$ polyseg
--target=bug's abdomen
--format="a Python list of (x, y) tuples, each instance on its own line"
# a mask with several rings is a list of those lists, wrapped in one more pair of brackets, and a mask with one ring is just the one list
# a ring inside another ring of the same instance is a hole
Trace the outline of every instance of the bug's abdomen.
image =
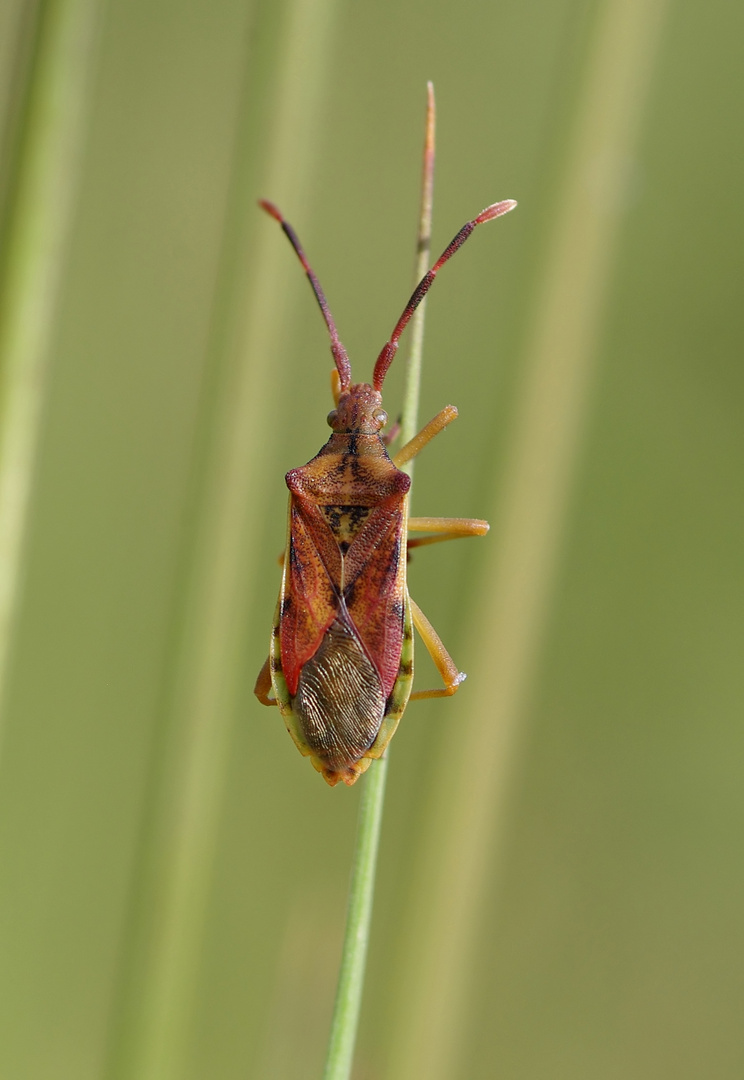
[(385, 712), (385, 699), (378, 674), (353, 631), (342, 619), (338, 617), (324, 634), (317, 652), (302, 668), (292, 707), (300, 722), (307, 744), (314, 753), (334, 770), (342, 771), (357, 762), (371, 746), (379, 731)]

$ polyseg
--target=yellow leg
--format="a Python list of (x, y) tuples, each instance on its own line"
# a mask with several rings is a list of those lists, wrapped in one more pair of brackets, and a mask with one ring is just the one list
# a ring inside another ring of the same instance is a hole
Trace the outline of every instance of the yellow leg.
[(485, 521), (479, 519), (461, 518), (446, 518), (412, 517), (408, 520), (408, 531), (435, 533), (432, 535), (408, 540), (408, 549), (453, 539), (485, 535), (489, 529), (489, 524)]
[(405, 464), (418, 454), (428, 443), (450, 423), (457, 418), (458, 412), (455, 406), (447, 406), (439, 413), (415, 436), (398, 451), (392, 458), (394, 465), (398, 468)]
[(445, 685), (443, 688), (424, 691), (418, 691), (411, 694), (410, 700), (415, 700), (451, 696), (458, 690), (460, 684), (466, 677), (465, 673), (460, 673), (433, 627), (416, 603), (409, 597), (414, 624), (439, 672)]
[(331, 389), (334, 402), (336, 407), (338, 406), (340, 395), (340, 387), (341, 385), (339, 371), (335, 368), (331, 372)]
[(270, 659), (268, 656), (260, 671), (254, 688), (254, 692), (259, 701), (264, 705), (269, 706), (275, 706), (277, 703), (275, 698), (269, 697), (269, 693), (272, 687), (271, 678)]

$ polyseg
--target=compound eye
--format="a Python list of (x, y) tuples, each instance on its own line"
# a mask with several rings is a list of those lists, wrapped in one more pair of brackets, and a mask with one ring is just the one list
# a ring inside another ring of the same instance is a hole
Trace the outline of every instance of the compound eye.
[(388, 421), (388, 415), (384, 410), (380, 409), (375, 411), (373, 415), (373, 419), (378, 423), (380, 428), (384, 427)]
[(336, 423), (338, 418), (338, 414), (336, 409), (330, 411), (327, 417), (327, 423), (332, 429)]

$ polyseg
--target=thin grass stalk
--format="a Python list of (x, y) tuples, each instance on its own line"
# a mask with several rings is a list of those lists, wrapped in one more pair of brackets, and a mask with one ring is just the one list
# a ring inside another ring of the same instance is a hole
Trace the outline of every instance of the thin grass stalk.
[(323, 1075), (324, 1080), (348, 1080), (351, 1074), (363, 992), (366, 962), (373, 906), (374, 890), (388, 763), (387, 755), (371, 765), (364, 777), (351, 877), (345, 934), (326, 1063)]
[[(433, 83), (427, 82), (427, 108), (425, 140), (422, 170), (422, 191), (416, 262), (414, 276), (414, 287), (424, 276), (430, 267), (434, 182), (436, 110)], [(424, 297), (412, 321), (409, 332), (411, 336), (405, 375), (401, 421), (401, 446), (405, 444), (417, 434), (425, 319), (427, 297)], [(412, 477), (415, 458), (403, 469)]]
[(496, 519), (501, 524), (472, 619), (471, 672), (480, 694), (469, 699), (467, 713), (451, 724), (431, 790), (426, 826), (403, 935), (406, 953), (395, 996), (388, 1080), (425, 1076), (429, 1080), (450, 1080), (465, 1073), (457, 1064), (467, 1032), (466, 1008), (485, 891), (498, 868), (507, 792), (549, 612), (586, 410), (590, 378), (623, 217), (623, 193), (617, 181), (634, 150), (665, 9), (665, 0), (609, 0), (600, 9), (557, 204), (555, 221), (524, 359), (524, 379)]
[(38, 41), (32, 71), (29, 103), (21, 136), (21, 151), (13, 191), (0, 298), (0, 617), (0, 717), (4, 706), (9, 660), (24, 574), (24, 546), (61, 282), (72, 221), (90, 99), (89, 88), (94, 61), (99, 0), (55, 0), (44, 7), (38, 30)]
[[(372, 763), (363, 781), (348, 903), (346, 928), (326, 1062), (323, 1080), (348, 1080), (351, 1074), (363, 992), (366, 961), (373, 907), (374, 889), (388, 765), (388, 751), (382, 758)], [(433, 206), (433, 187), (435, 156), (435, 103), (433, 86), (430, 81), (427, 85), (427, 107), (422, 179), (422, 192), (415, 272), (415, 283), (421, 280), (429, 268)], [(401, 418), (401, 443), (405, 444), (416, 434), (424, 333), (425, 299), (413, 315), (404, 393), (404, 403)], [(411, 476), (413, 461), (403, 467)]]
[[(235, 226), (244, 240), (243, 217), (250, 212), (258, 237), (221, 275), (224, 294), (217, 299), (209, 363), (221, 372), (201, 459), (197, 462), (196, 533), (189, 541), (179, 607), (173, 618), (173, 665), (165, 692), (164, 719), (166, 734), (155, 768), (153, 804), (146, 825), (135, 899), (126, 984), (118, 1009), (108, 1075), (117, 1080), (174, 1080), (184, 1074), (198, 985), (198, 971), (228, 762), (231, 730), (243, 674), (242, 646), (246, 612), (251, 610), (250, 554), (262, 523), (255, 509), (263, 497), (263, 469), (256, 467), (272, 438), (273, 397), (286, 315), (281, 281), (284, 253), (254, 202), (258, 194), (269, 193), (296, 208), (306, 196), (317, 139), (317, 118), (321, 117), (337, 5), (335, 0), (292, 0), (283, 13), (275, 76), (245, 103), (252, 110), (257, 99), (274, 103), (267, 122), (268, 144), (260, 170), (249, 164), (257, 146), (243, 147), (225, 232), (228, 249)], [(260, 175), (261, 191), (255, 189), (256, 174)]]

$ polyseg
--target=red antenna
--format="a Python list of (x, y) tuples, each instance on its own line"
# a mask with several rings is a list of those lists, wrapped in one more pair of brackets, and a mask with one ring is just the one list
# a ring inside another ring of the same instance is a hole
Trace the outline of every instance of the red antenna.
[(308, 262), (298, 238), (293, 228), (285, 219), (277, 207), (269, 201), (259, 199), (259, 205), (280, 224), (288, 238), (300, 260), (312, 287), (327, 326), (331, 340), (331, 349), (335, 364), (339, 374), (341, 390), (347, 390), (351, 384), (351, 369), (348, 355), (339, 337), (335, 323), (320, 283)]
[(518, 204), (513, 200), (505, 200), (486, 208), (474, 219), (463, 226), (434, 265), (418, 284), (395, 327), (390, 339), (383, 348), (376, 362), (373, 377), (373, 387), (380, 392), (386, 374), (398, 348), (400, 336), (417, 308), (429, 290), (439, 270), (466, 241), (477, 225), (491, 220), (512, 210)]

